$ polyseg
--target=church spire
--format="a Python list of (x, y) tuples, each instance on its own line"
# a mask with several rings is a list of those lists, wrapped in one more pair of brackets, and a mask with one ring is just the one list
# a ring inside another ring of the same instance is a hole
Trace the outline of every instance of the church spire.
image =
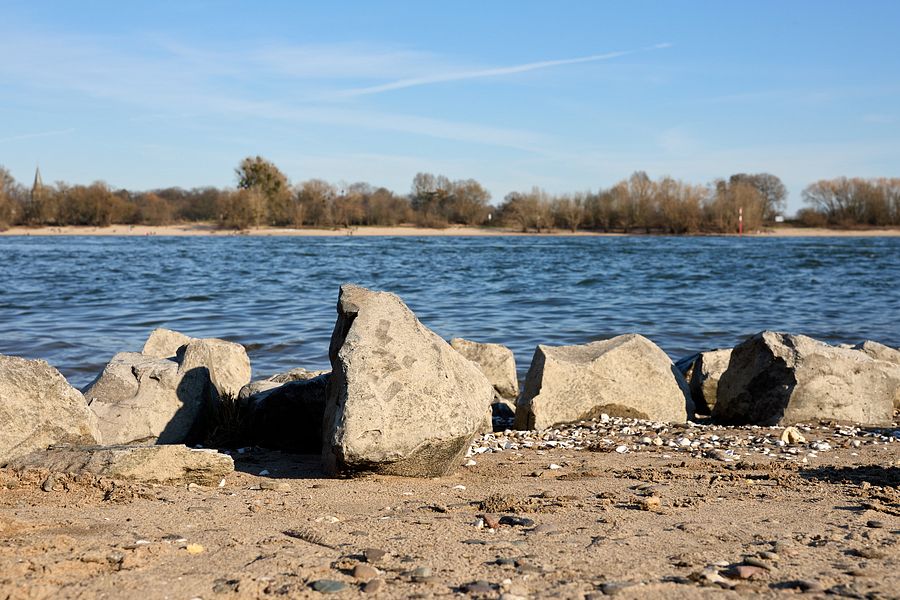
[(43, 184), (39, 166), (36, 167), (36, 168), (33, 186), (31, 192), (31, 196), (32, 200), (33, 200), (41, 195), (43, 191)]

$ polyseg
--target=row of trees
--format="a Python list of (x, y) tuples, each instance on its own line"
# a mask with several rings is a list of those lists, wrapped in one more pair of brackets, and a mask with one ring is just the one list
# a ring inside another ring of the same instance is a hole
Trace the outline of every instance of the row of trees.
[[(209, 187), (187, 190), (172, 188), (143, 192), (113, 190), (103, 182), (72, 186), (62, 183), (25, 189), (0, 166), (0, 225), (78, 225), (105, 226), (113, 223), (159, 225), (177, 222), (214, 222), (224, 227), (239, 229), (256, 226), (297, 227), (348, 227), (360, 225), (394, 226), (403, 223), (437, 227), (452, 225), (500, 225), (538, 232), (550, 229), (684, 233), (737, 231), (738, 209), (742, 209), (745, 229), (751, 231), (770, 223), (785, 210), (786, 190), (779, 178), (770, 174), (736, 174), (708, 185), (697, 185), (666, 177), (655, 180), (640, 171), (608, 188), (583, 193), (552, 195), (539, 188), (508, 194), (498, 207), (490, 204), (491, 194), (475, 179), (452, 180), (440, 175), (420, 173), (414, 177), (409, 195), (398, 195), (390, 190), (361, 183), (335, 185), (317, 178), (293, 185), (274, 164), (258, 156), (245, 158), (235, 170), (237, 188), (232, 190)], [(801, 223), (812, 225), (900, 225), (900, 179), (840, 179), (812, 183), (802, 194), (809, 207), (800, 212)]]

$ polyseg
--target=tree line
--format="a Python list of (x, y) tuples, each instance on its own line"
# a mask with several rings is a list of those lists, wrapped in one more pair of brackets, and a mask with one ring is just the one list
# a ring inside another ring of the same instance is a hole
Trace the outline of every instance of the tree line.
[[(189, 189), (169, 188), (146, 191), (114, 190), (101, 181), (86, 185), (71, 185), (61, 182), (29, 188), (17, 182), (0, 166), (0, 226), (107, 226), (112, 224), (157, 225), (191, 222), (211, 222), (225, 228), (274, 227), (350, 227), (363, 225), (390, 226), (404, 224), (433, 227), (455, 225), (511, 227), (523, 231), (541, 232), (553, 229), (687, 234), (737, 231), (740, 208), (746, 232), (770, 225), (785, 209), (787, 192), (779, 177), (767, 173), (737, 174), (702, 186), (667, 177), (652, 179), (642, 170), (608, 188), (569, 194), (550, 194), (540, 188), (508, 193), (498, 205), (491, 205), (491, 194), (475, 179), (452, 180), (442, 175), (419, 173), (413, 179), (410, 192), (404, 195), (363, 182), (338, 185), (314, 178), (295, 185), (271, 162), (258, 156), (245, 158), (235, 170), (236, 186), (233, 190), (208, 187)], [(815, 182), (802, 191), (806, 207), (797, 214), (800, 224), (812, 226), (900, 226), (900, 179), (836, 179)]]

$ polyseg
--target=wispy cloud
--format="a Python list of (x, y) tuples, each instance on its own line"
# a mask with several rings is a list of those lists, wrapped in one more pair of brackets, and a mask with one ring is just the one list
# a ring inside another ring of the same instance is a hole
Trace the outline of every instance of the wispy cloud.
[(378, 85), (345, 90), (336, 95), (348, 97), (376, 94), (396, 90), (440, 83), (504, 76), (568, 65), (604, 61), (636, 53), (668, 48), (673, 45), (665, 42), (640, 49), (619, 51), (566, 59), (548, 60), (527, 63), (516, 65), (475, 70), (453, 71), (412, 78), (402, 79)]
[(76, 128), (69, 128), (65, 129), (20, 134), (6, 137), (0, 138), (0, 143), (25, 140), (27, 139), (48, 137), (69, 134), (75, 132)]

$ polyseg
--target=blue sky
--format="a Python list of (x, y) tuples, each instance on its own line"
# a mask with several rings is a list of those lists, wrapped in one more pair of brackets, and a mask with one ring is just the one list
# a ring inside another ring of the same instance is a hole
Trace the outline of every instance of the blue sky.
[(259, 154), (275, 162), (294, 182), (316, 177), (335, 182), (362, 180), (406, 193), (416, 171), (481, 180), (498, 203), (508, 191), (539, 185), (554, 193), (607, 187), (638, 169), (701, 183), (737, 172), (772, 172), (783, 179), (791, 192), (790, 213), (801, 206), (801, 188), (817, 179), (838, 176), (900, 176), (900, 2), (863, 2), (357, 2), (52, 2), (3, 0), (0, 17), (0, 161), (18, 180), (29, 182), (38, 163), (46, 180), (85, 184), (98, 179), (130, 189), (235, 185), (233, 169), (244, 156)]

